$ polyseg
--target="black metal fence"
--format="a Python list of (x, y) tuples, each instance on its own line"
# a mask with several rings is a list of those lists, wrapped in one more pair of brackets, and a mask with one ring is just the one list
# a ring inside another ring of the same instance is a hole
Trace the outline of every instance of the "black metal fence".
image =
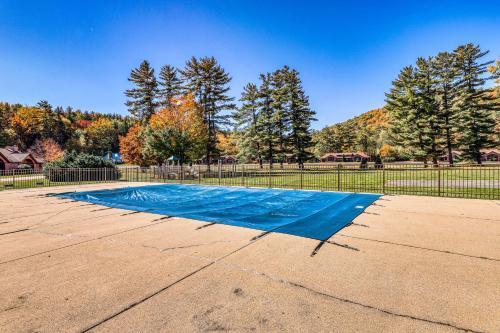
[(205, 165), (151, 167), (147, 168), (131, 167), (124, 167), (113, 169), (52, 169), (43, 171), (23, 170), (6, 171), (0, 172), (0, 189), (69, 185), (118, 181), (203, 184), (210, 185), (282, 188), (331, 191), (365, 192), (389, 194), (423, 195), (467, 198), (500, 199), (500, 164), (470, 165), (449, 166), (441, 164), (437, 166), (418, 164), (388, 164), (377, 166), (372, 164), (362, 167), (358, 164), (351, 163), (331, 164), (321, 164), (306, 164), (302, 169), (294, 165), (274, 165), (272, 169), (267, 165), (213, 165), (209, 168)]

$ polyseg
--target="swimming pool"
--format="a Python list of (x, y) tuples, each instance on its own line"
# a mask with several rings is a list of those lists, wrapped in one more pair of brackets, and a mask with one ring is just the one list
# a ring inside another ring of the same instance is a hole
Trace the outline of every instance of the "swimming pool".
[(185, 218), (287, 234), (320, 240), (325, 240), (346, 226), (368, 206), (378, 199), (381, 195), (356, 193), (250, 188), (170, 184), (155, 185), (83, 192), (64, 193), (57, 196), (117, 208)]

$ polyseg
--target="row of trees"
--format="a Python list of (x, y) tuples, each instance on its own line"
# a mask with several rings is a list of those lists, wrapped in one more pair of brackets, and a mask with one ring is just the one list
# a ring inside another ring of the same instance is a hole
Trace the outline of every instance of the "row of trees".
[(147, 121), (143, 120), (132, 127), (125, 136), (120, 137), (120, 144), (123, 157), (127, 162), (143, 166), (148, 166), (152, 164), (164, 164), (171, 156), (175, 156), (181, 164), (187, 161), (191, 161), (197, 159), (205, 146), (207, 138), (207, 127), (203, 120), (203, 114), (192, 94), (188, 94), (177, 97), (172, 97), (170, 106), (160, 110), (151, 115)]
[[(258, 161), (261, 165), (265, 159), (271, 164), (277, 160), (283, 163), (287, 154), (291, 154), (300, 165), (310, 157), (311, 137), (310, 125), (314, 118), (314, 112), (310, 110), (308, 98), (304, 92), (298, 72), (286, 66), (272, 73), (262, 74), (260, 86), (251, 83), (245, 86), (241, 99), (242, 105), (232, 115), (227, 112), (236, 109), (233, 98), (228, 95), (231, 78), (213, 57), (193, 58), (180, 70), (168, 65), (162, 66), (157, 80), (154, 70), (148, 61), (143, 61), (138, 68), (132, 70), (129, 80), (134, 83), (134, 87), (126, 91), (128, 111), (137, 119), (138, 123), (121, 141), (122, 153), (126, 160), (133, 163), (148, 164), (151, 160), (161, 164), (171, 155), (178, 157), (182, 163), (188, 160), (202, 159), (210, 166), (212, 159), (221, 156), (221, 133), (225, 141), (229, 140), (225, 133), (234, 124), (237, 128), (231, 137), (237, 136), (240, 159), (244, 161)], [(179, 122), (189, 124), (183, 129), (175, 128)], [(200, 116), (201, 123), (197, 123)], [(179, 133), (191, 133), (186, 135)]]
[(11, 145), (15, 145), (24, 150), (30, 150), (49, 160), (59, 157), (64, 150), (83, 152), (99, 155), (103, 155), (109, 151), (116, 151), (119, 147), (119, 136), (125, 134), (134, 123), (132, 118), (111, 114), (100, 114), (93, 112), (86, 112), (68, 107), (64, 109), (59, 106), (54, 108), (46, 101), (40, 101), (36, 106), (25, 106), (18, 104), (0, 103), (0, 147)]
[(468, 44), (457, 47), (453, 52), (442, 52), (433, 57), (425, 58), (418, 58), (415, 65), (404, 67), (392, 85), (390, 92), (386, 94), (387, 109), (390, 115), (390, 141), (395, 145), (403, 146), (410, 150), (413, 156), (424, 161), (431, 160), (436, 163), (441, 155), (446, 152), (450, 163), (453, 163), (452, 149), (457, 148), (461, 150), (464, 158), (481, 163), (481, 149), (497, 145), (499, 139), (495, 136), (496, 114), (500, 106), (493, 90), (486, 85), (487, 81), (493, 78), (487, 67), (494, 62), (482, 60), (489, 52), (482, 51), (479, 46)]
[(258, 161), (261, 167), (264, 159), (272, 166), (276, 159), (281, 165), (288, 157), (297, 162), (300, 166), (311, 157), (310, 148), (312, 144), (312, 139), (310, 127), (311, 123), (314, 119), (315, 112), (310, 109), (308, 98), (303, 89), (299, 74), (296, 70), (285, 66), (273, 72), (260, 75), (260, 86), (250, 83), (245, 86), (240, 100), (242, 104), (238, 111), (232, 115), (236, 121), (239, 140), (239, 159), (243, 161)]
[[(194, 102), (193, 107), (199, 108), (206, 133), (204, 140), (204, 156), (209, 165), (214, 157), (219, 155), (217, 147), (217, 133), (221, 131), (223, 127), (230, 124), (229, 115), (223, 112), (235, 108), (232, 98), (228, 94), (231, 77), (218, 63), (215, 58), (211, 57), (196, 58), (192, 57), (186, 64), (184, 68), (180, 70), (168, 65), (162, 66), (158, 80), (153, 69), (148, 61), (143, 61), (138, 68), (132, 70), (129, 79), (135, 86), (124, 93), (128, 98), (126, 104), (130, 113), (138, 120), (142, 128), (141, 132), (145, 132), (152, 130), (150, 120), (160, 110), (168, 110), (174, 108), (173, 101), (180, 96), (191, 96)], [(145, 160), (148, 154), (153, 154), (152, 158), (158, 160), (164, 157), (162, 152), (155, 149), (149, 150), (144, 146), (140, 154), (144, 156), (138, 159)], [(192, 147), (199, 147), (196, 143)]]

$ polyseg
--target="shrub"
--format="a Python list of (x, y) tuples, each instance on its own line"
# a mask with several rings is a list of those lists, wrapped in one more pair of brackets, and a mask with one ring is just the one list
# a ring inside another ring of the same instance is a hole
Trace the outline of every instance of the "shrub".
[(64, 154), (63, 158), (50, 162), (45, 164), (45, 168), (115, 168), (114, 164), (110, 161), (103, 158), (102, 157), (84, 153), (78, 153), (74, 152), (66, 153)]
[(115, 180), (119, 178), (119, 172), (111, 161), (108, 161), (101, 157), (83, 153), (70, 152), (65, 154), (63, 158), (44, 164), (45, 176), (52, 182), (71, 182), (92, 181)]

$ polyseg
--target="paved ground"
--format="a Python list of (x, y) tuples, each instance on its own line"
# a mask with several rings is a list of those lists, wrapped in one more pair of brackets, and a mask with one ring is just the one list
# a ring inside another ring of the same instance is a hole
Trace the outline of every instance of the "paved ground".
[[(44, 196), (48, 192), (63, 192), (77, 189), (69, 187), (0, 191), (0, 332), (183, 332), (206, 331), (369, 332), (413, 332), (500, 331), (500, 201), (489, 201), (422, 197), (384, 196), (356, 219), (354, 225), (344, 229), (321, 247), (315, 256), (311, 256), (319, 241), (273, 233), (252, 241), (259, 231), (177, 218), (163, 219), (157, 215), (138, 213)], [(92, 189), (125, 186), (116, 184), (82, 186), (78, 188)]]

